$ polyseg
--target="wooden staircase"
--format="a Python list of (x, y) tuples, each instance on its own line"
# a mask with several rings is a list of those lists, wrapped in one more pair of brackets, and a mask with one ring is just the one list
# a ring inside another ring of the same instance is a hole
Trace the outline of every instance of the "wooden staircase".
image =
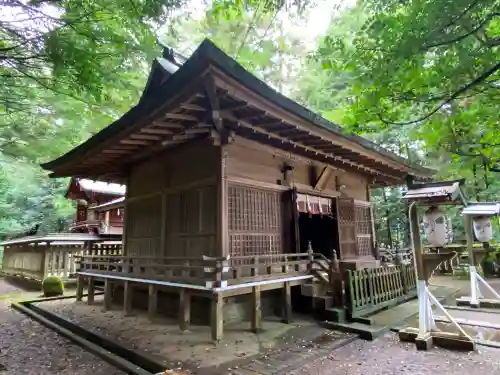
[(311, 299), (311, 309), (314, 315), (323, 320), (329, 320), (337, 322), (341, 322), (345, 321), (346, 315), (342, 297), (343, 293), (342, 280), (337, 257), (335, 251), (331, 260), (320, 254), (315, 254), (310, 250), (312, 260), (309, 271), (314, 277), (310, 282), (301, 286), (302, 295)]

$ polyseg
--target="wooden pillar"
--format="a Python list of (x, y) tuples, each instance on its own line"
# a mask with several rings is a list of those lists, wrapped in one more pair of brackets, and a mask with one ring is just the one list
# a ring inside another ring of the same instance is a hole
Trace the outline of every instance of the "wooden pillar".
[(131, 314), (132, 310), (133, 287), (133, 286), (130, 281), (126, 280), (124, 283), (124, 295), (123, 308), (123, 312), (124, 316), (127, 316)]
[(95, 282), (94, 277), (90, 276), (89, 278), (88, 276), (88, 290), (87, 303), (90, 305), (94, 303), (95, 295)]
[(292, 312), (291, 290), (290, 282), (286, 281), (285, 283), (284, 281), (284, 286), (282, 291), (283, 293), (283, 322), (287, 324), (291, 322)]
[(222, 340), (223, 334), (223, 298), (221, 293), (216, 293), (212, 296), (211, 305), (211, 332), (212, 340), (217, 343)]
[(229, 253), (229, 246), (228, 242), (229, 238), (228, 227), (228, 216), (227, 193), (227, 180), (226, 171), (228, 154), (225, 145), (221, 143), (220, 147), (221, 153), (221, 159), (218, 188), (218, 194), (217, 198), (219, 210), (218, 219), (218, 248), (219, 256), (227, 256)]
[[(43, 249), (41, 277), (41, 280), (45, 279), (47, 276), (49, 264), (49, 248), (48, 246), (44, 246)], [(35, 249), (39, 248), (38, 247), (37, 243), (36, 245), (35, 243)]]
[(148, 317), (149, 319), (153, 319), (156, 314), (157, 310), (158, 300), (158, 289), (157, 285), (151, 284), (150, 284), (148, 288)]
[(160, 244), (160, 251), (162, 255), (163, 256), (167, 256), (166, 246), (167, 230), (167, 196), (165, 191), (163, 191), (161, 196), (162, 198), (161, 220)]
[(259, 285), (252, 287), (252, 315), (251, 328), (252, 332), (256, 333), (261, 330), (262, 326), (262, 319), (261, 296), (261, 290)]
[(418, 309), (419, 307), (419, 331), (415, 341), (417, 350), (427, 350), (432, 346), (431, 327), (431, 323), (429, 318), (432, 312), (428, 295), (426, 291), (427, 287), (427, 282), (422, 251), (422, 246), (420, 234), (420, 230), (418, 212), (416, 203), (412, 203), (410, 206), (410, 223), (412, 239), (412, 243), (414, 248), (414, 254), (416, 267), (417, 277)]
[(410, 222), (412, 238), (412, 242), (414, 247), (414, 253), (417, 275), (417, 279), (420, 280), (426, 281), (424, 265), (422, 253), (422, 246), (420, 234), (420, 230), (417, 206), (416, 204), (412, 204), (410, 214)]
[(76, 279), (77, 279), (76, 290), (76, 299), (77, 301), (81, 301), (83, 296), (83, 285), (84, 279), (83, 281), (83, 276), (77, 274)]
[(65, 249), (62, 253), (63, 263), (62, 277), (65, 279), (67, 279), (69, 274), (69, 268), (68, 259), (69, 249)]
[(469, 265), (471, 266), (475, 266), (474, 258), (473, 243), (473, 224), (472, 217), (469, 215), (464, 215), (465, 217), (464, 230), (465, 228), (466, 239), (467, 251), (469, 259)]
[(112, 303), (112, 284), (110, 279), (106, 278), (105, 280), (104, 291), (104, 305), (103, 310), (105, 311), (111, 309)]
[(182, 331), (184, 331), (189, 329), (191, 313), (191, 291), (187, 289), (181, 289), (180, 293), (179, 304), (179, 326)]
[(474, 256), (473, 245), (474, 238), (473, 235), (473, 223), (471, 215), (465, 215), (465, 221), (464, 226), (466, 237), (467, 250), (469, 261), (469, 266), (470, 288), (470, 301), (469, 303), (471, 307), (479, 307), (480, 305), (479, 299), (480, 295), (478, 281), (476, 275), (476, 268)]

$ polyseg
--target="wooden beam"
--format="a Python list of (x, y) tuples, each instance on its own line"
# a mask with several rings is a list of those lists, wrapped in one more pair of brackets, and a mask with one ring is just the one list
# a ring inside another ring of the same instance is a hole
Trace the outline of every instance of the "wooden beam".
[[(137, 150), (135, 149), (106, 149), (101, 151), (103, 152), (101, 153), (106, 154), (127, 154), (131, 152)], [(95, 160), (98, 161), (98, 160), (99, 159)]]
[(162, 139), (161, 137), (152, 135), (138, 134), (131, 134), (130, 137), (132, 139), (145, 140), (158, 141)]
[(148, 144), (149, 146), (149, 142), (140, 140), (126, 139), (125, 139), (118, 141), (122, 144), (137, 145), (147, 146)]
[(179, 113), (166, 113), (164, 118), (171, 119), (185, 120), (192, 121), (198, 121), (198, 118), (192, 115)]
[(212, 118), (214, 125), (218, 132), (222, 135), (224, 127), (223, 125), (223, 121), (220, 114), (220, 107), (219, 100), (217, 94), (217, 89), (214, 82), (213, 77), (209, 75), (207, 75), (204, 80), (204, 85), (210, 105), (212, 113)]
[(270, 115), (304, 131), (310, 131), (329, 140), (339, 146), (348, 147), (354, 151), (378, 161), (381, 164), (397, 170), (403, 168), (407, 171), (410, 170), (403, 167), (399, 162), (392, 160), (386, 156), (382, 155), (375, 150), (369, 150), (363, 145), (356, 142), (356, 140), (337, 136), (326, 128), (312, 126), (311, 122), (306, 120), (275, 104), (268, 101), (259, 95), (255, 94), (252, 90), (217, 69), (212, 69), (212, 74), (217, 82), (217, 86), (226, 91), (236, 100), (247, 102), (249, 106), (260, 109), (269, 113)]
[(182, 331), (185, 331), (189, 329), (191, 316), (191, 295), (190, 290), (186, 289), (181, 289), (179, 299), (179, 326)]
[(153, 125), (156, 126), (163, 128), (184, 129), (184, 125), (179, 123), (174, 123), (170, 122), (160, 121), (157, 120), (152, 122)]
[(326, 186), (332, 174), (333, 170), (327, 166), (325, 166), (319, 176), (316, 182), (313, 187), (316, 190), (323, 190)]
[(189, 129), (187, 129), (182, 133), (187, 134), (200, 134), (207, 133), (211, 130), (207, 128), (201, 128), (197, 126), (196, 127)]
[(344, 164), (346, 164), (354, 168), (361, 169), (369, 173), (386, 177), (393, 180), (398, 180), (398, 178), (393, 176), (371, 168), (366, 167), (344, 159), (340, 157), (320, 151), (304, 145), (279, 136), (276, 134), (272, 133), (248, 123), (242, 120), (237, 118), (230, 114), (224, 113), (222, 116), (225, 118), (234, 122), (239, 126), (244, 127), (258, 133), (269, 136), (267, 138), (272, 138), (281, 142), (292, 145), (293, 147), (300, 148), (308, 152), (316, 155), (320, 155), (328, 159), (332, 159)]
[(242, 103), (231, 106), (221, 108), (220, 111), (223, 112), (230, 112), (241, 109), (249, 107), (249, 104), (245, 102), (246, 103)]
[(202, 106), (192, 103), (185, 103), (181, 105), (181, 108), (189, 110), (198, 111), (207, 111), (208, 109)]
[(173, 132), (169, 130), (163, 129), (148, 128), (144, 128), (140, 130), (143, 133), (150, 134), (169, 135), (173, 134)]

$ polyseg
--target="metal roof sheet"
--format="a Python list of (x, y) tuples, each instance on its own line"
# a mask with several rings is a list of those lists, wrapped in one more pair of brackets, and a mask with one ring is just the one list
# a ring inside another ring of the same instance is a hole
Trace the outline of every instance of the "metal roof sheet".
[(96, 181), (87, 179), (79, 179), (78, 182), (82, 190), (90, 191), (96, 193), (110, 194), (117, 195), (125, 195), (126, 190), (126, 186), (114, 183), (109, 183), (100, 181)]
[(6, 246), (16, 244), (30, 243), (53, 242), (64, 242), (68, 244), (73, 242), (94, 241), (94, 242), (104, 240), (100, 237), (95, 235), (82, 233), (56, 233), (52, 234), (33, 236), (28, 236), (4, 241), (0, 243), (0, 246)]
[(462, 210), (463, 215), (478, 216), (491, 216), (500, 215), (500, 203), (492, 202), (482, 203), (472, 204)]

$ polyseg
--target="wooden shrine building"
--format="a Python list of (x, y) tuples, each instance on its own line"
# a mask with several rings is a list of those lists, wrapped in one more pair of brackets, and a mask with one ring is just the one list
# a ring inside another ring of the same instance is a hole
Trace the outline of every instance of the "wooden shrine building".
[(72, 178), (66, 194), (66, 198), (76, 201), (76, 216), (75, 220), (69, 229), (70, 232), (89, 233), (100, 235), (107, 235), (122, 236), (123, 216), (124, 209), (123, 204), (126, 188), (124, 185), (84, 179)]
[[(151, 313), (162, 306), (161, 300), (180, 295), (177, 313), (183, 326), (207, 310), (199, 306), (207, 301), (212, 303), (211, 322), (214, 340), (222, 336), (222, 320), (251, 319), (253, 328), (258, 329), (261, 314), (269, 314), (268, 306), (277, 299), (265, 295), (277, 289), (285, 291), (285, 315), (289, 315), (290, 287), (312, 282), (312, 257), (328, 261), (335, 250), (342, 266), (349, 268), (377, 266), (369, 188), (378, 186), (403, 184), (407, 178), (428, 178), (433, 172), (423, 167), (409, 165), (406, 160), (360, 137), (348, 134), (338, 127), (277, 92), (248, 72), (206, 39), (186, 61), (181, 61), (168, 49), (154, 62), (146, 88), (138, 104), (109, 126), (60, 158), (42, 165), (54, 177), (69, 176), (107, 181), (126, 185), (123, 257), (85, 257), (79, 274), (90, 279), (89, 290), (96, 278), (106, 279), (105, 305), (109, 307), (112, 289), (118, 284), (124, 295), (124, 309), (130, 310), (133, 298), (149, 288), (148, 307)], [(254, 308), (247, 311), (248, 296), (253, 296)], [(315, 254), (307, 253), (310, 244)]]
[(4, 250), (2, 254), (2, 272), (9, 276), (42, 282), (45, 277), (52, 276), (59, 276), (65, 281), (75, 279), (78, 257), (82, 255), (101, 254), (120, 254), (123, 222), (125, 186), (113, 183), (72, 178), (65, 197), (76, 201), (76, 219), (67, 229), (68, 233), (59, 233), (37, 234), (38, 226), (32, 232), (10, 238), (0, 243)]

